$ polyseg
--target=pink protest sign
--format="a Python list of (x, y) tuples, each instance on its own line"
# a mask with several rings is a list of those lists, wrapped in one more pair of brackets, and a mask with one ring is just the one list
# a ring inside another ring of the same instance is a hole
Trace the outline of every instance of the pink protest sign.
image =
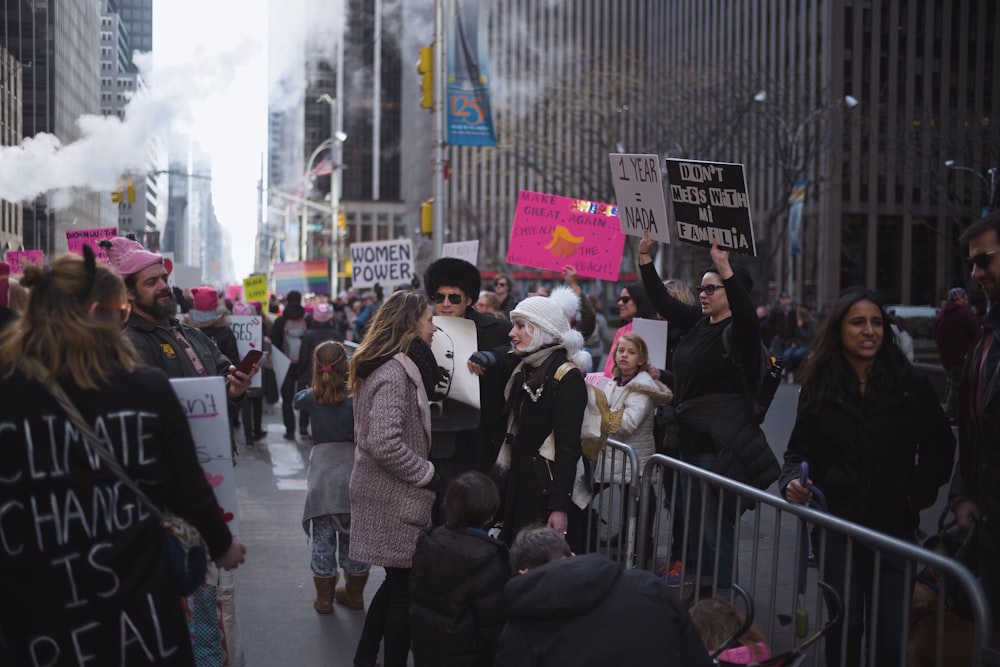
[(44, 262), (44, 251), (40, 250), (28, 250), (24, 251), (6, 251), (5, 260), (9, 265), (11, 275), (22, 275), (24, 264), (40, 264)]
[(226, 285), (226, 298), (232, 301), (239, 301), (242, 297), (243, 289), (242, 285)]
[(82, 254), (84, 245), (90, 246), (94, 252), (97, 259), (105, 263), (109, 262), (108, 258), (104, 250), (97, 245), (101, 239), (118, 237), (118, 230), (115, 226), (105, 228), (97, 228), (74, 230), (66, 230), (67, 243), (69, 252), (77, 254)]
[(572, 265), (580, 277), (595, 278), (613, 281), (618, 281), (625, 236), (621, 232), (617, 209), (614, 205), (522, 190), (519, 194), (506, 261), (508, 263), (560, 272), (565, 265)]

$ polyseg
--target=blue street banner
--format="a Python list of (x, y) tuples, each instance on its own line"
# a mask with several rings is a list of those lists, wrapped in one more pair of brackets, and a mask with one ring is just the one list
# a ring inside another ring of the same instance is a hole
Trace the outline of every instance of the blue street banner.
[(449, 0), (447, 19), (447, 71), (446, 88), (447, 144), (455, 146), (497, 146), (491, 111), (489, 88), (488, 45), (489, 0)]
[(791, 255), (796, 256), (801, 253), (800, 239), (802, 211), (808, 180), (801, 179), (795, 182), (789, 199), (788, 235), (789, 239)]

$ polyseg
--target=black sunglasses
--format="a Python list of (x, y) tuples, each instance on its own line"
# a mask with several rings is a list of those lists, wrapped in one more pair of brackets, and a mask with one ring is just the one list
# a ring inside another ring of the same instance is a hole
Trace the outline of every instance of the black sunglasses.
[(990, 263), (992, 255), (1000, 252), (1000, 249), (994, 249), (994, 250), (978, 254), (972, 257), (966, 258), (970, 268), (974, 266), (983, 270), (987, 269)]
[(621, 296), (618, 298), (618, 302), (628, 304), (633, 299), (629, 296)]
[(707, 284), (709, 285), (699, 286), (697, 290), (699, 294), (704, 293), (711, 297), (715, 292), (720, 289), (725, 289), (725, 286), (720, 284)]
[(446, 295), (439, 293), (435, 293), (431, 298), (435, 304), (442, 304), (446, 298), (452, 304), (457, 305), (461, 303), (463, 299), (462, 295), (454, 293)]
[(508, 283), (501, 281), (496, 281), (492, 284), (497, 287), (506, 287)]

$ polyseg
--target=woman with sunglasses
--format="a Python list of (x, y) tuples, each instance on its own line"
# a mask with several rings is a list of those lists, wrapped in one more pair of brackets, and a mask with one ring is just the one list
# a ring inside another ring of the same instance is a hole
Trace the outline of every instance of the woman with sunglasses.
[(86, 248), (86, 257), (65, 254), (46, 266), (25, 265), (22, 283), (31, 292), (23, 317), (4, 332), (0, 345), (0, 600), (0, 664), (66, 664), (76, 656), (99, 665), (194, 665), (195, 661), (180, 593), (172, 576), (166, 534), (151, 513), (97, 455), (48, 387), (55, 381), (84, 420), (158, 508), (171, 511), (195, 524), (219, 567), (233, 568), (244, 561), (245, 546), (231, 535), (200, 466), (186, 418), (163, 371), (137, 365), (133, 347), (122, 335), (122, 320), (128, 313), (124, 282)]
[[(831, 514), (911, 542), (922, 510), (934, 504), (940, 487), (948, 481), (953, 467), (955, 440), (943, 410), (927, 378), (908, 362), (891, 331), (889, 318), (878, 295), (863, 287), (856, 286), (845, 289), (816, 334), (812, 350), (801, 368), (802, 386), (796, 420), (787, 448), (779, 489), (790, 502), (807, 503), (812, 495), (800, 482), (802, 461), (809, 462), (809, 480), (824, 492)], [(847, 651), (845, 663), (841, 658), (842, 621), (826, 643), (827, 665), (870, 664), (862, 655), (862, 634), (874, 625), (871, 617), (873, 597), (879, 599), (874, 665), (900, 664), (901, 617), (896, 606), (904, 597), (904, 563), (896, 557), (882, 557), (878, 577), (879, 590), (874, 593), (874, 552), (862, 542), (853, 542), (850, 559), (845, 536), (832, 531), (813, 538), (814, 549), (826, 545), (820, 557), (824, 580), (836, 588), (849, 604), (846, 614)], [(851, 583), (845, 584), (846, 566), (850, 565)]]
[(613, 352), (617, 347), (620, 337), (633, 331), (633, 318), (656, 319), (656, 312), (649, 300), (642, 284), (636, 282), (628, 284), (622, 287), (617, 302), (620, 319), (623, 324), (616, 332), (611, 343), (609, 355), (603, 371), (606, 377), (613, 378), (615, 365), (615, 361)]
[[(756, 424), (746, 390), (746, 386), (756, 386), (757, 378), (749, 376), (759, 368), (761, 350), (760, 325), (750, 294), (753, 282), (747, 270), (730, 264), (729, 253), (713, 243), (710, 253), (713, 265), (704, 272), (698, 290), (699, 304), (688, 305), (670, 295), (657, 274), (651, 254), (656, 244), (646, 232), (639, 243), (639, 263), (644, 287), (655, 309), (683, 335), (675, 350), (673, 360), (674, 386), (674, 410), (677, 425), (676, 442), (681, 460), (764, 489), (777, 478), (779, 471), (777, 460)], [(704, 543), (701, 576), (711, 578), (714, 572), (719, 597), (726, 597), (731, 591), (734, 560), (735, 499), (731, 493), (724, 496), (721, 535), (717, 540), (719, 495), (712, 491), (707, 494), (705, 522), (700, 528), (701, 496), (700, 483), (695, 480), (696, 487), (691, 494), (692, 507), (685, 509), (686, 522), (689, 527), (688, 551), (682, 568), (678, 568), (677, 577), (694, 573), (700, 538)], [(723, 332), (732, 325), (732, 353), (739, 357), (739, 366), (727, 354)], [(682, 477), (682, 488), (688, 483)]]

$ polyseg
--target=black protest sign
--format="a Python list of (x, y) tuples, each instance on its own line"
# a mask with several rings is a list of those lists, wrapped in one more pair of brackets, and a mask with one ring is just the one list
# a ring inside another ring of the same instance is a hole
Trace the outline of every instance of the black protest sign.
[(689, 160), (666, 159), (666, 168), (670, 197), (677, 225), (679, 239), (684, 242), (709, 247), (717, 240), (719, 247), (743, 254), (756, 256), (756, 251), (743, 164), (706, 162)]

